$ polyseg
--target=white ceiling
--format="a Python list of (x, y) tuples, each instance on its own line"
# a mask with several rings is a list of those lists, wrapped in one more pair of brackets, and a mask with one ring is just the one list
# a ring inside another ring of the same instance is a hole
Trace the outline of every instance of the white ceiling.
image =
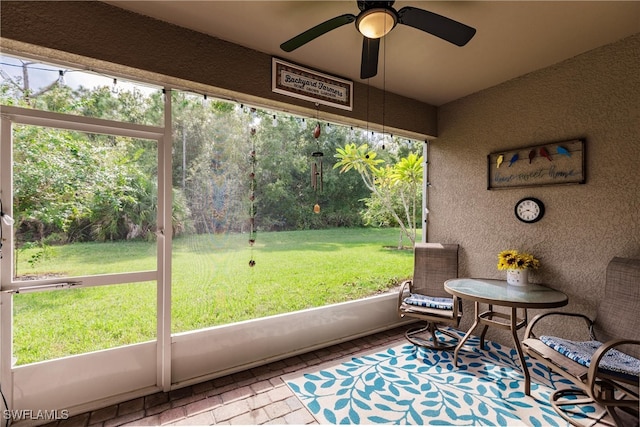
[[(459, 47), (411, 27), (399, 24), (381, 42), (378, 75), (367, 82), (379, 88), (438, 106), (538, 69), (543, 68), (595, 48), (640, 32), (640, 1), (397, 1), (393, 7), (397, 10), (408, 5), (432, 11), (476, 28), (477, 33), (465, 47)], [(315, 69), (359, 82), (362, 38), (352, 23), (323, 35), (289, 54), (279, 49), (281, 43), (326, 20), (345, 13), (359, 14), (356, 0), (324, 1), (150, 1), (107, 1), (113, 5), (200, 32)]]

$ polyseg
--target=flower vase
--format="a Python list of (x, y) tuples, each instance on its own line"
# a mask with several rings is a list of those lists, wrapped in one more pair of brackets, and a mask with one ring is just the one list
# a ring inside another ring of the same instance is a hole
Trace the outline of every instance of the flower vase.
[(507, 284), (514, 286), (524, 286), (528, 285), (528, 269), (511, 269), (507, 270)]

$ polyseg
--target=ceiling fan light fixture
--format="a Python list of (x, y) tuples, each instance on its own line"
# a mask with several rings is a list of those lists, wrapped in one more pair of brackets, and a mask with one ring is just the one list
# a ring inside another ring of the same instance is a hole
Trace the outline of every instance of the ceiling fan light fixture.
[(359, 32), (364, 36), (371, 39), (377, 39), (382, 37), (389, 33), (395, 26), (397, 22), (397, 17), (393, 10), (385, 8), (374, 8), (362, 12), (357, 18), (356, 22), (356, 26)]

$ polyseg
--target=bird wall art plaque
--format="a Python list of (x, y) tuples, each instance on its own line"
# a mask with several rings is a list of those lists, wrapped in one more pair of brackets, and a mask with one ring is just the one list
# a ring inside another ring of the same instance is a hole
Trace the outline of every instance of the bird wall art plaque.
[(488, 190), (497, 189), (532, 186), (568, 184), (582, 184), (586, 182), (585, 171), (585, 139), (575, 139), (493, 152), (488, 155)]

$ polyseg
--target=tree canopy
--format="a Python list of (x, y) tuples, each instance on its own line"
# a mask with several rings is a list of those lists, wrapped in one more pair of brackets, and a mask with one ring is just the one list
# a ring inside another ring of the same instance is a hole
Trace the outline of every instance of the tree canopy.
[[(206, 99), (186, 92), (172, 91), (173, 167), (173, 233), (211, 233), (247, 231), (250, 205), (255, 205), (257, 230), (292, 230), (363, 226), (400, 226), (411, 240), (415, 240), (416, 214), (421, 194), (422, 169), (421, 144), (396, 142), (384, 151), (380, 142), (362, 130), (245, 106), (232, 102)], [(153, 238), (157, 207), (157, 152), (155, 141), (151, 141), (27, 126), (14, 126), (14, 210), (18, 240), (62, 242)], [(36, 92), (30, 89), (27, 78), (13, 78), (3, 75), (0, 91), (0, 103), (139, 124), (161, 125), (163, 116), (162, 92), (144, 94), (136, 89), (115, 91), (107, 86), (74, 89), (56, 82)], [(312, 186), (317, 167), (322, 169), (322, 186)], [(250, 154), (253, 150), (256, 159), (255, 177), (251, 176)], [(255, 179), (255, 192), (250, 191), (251, 179)], [(314, 213), (314, 205), (321, 207), (319, 213)], [(352, 169), (359, 173), (345, 173)]]

